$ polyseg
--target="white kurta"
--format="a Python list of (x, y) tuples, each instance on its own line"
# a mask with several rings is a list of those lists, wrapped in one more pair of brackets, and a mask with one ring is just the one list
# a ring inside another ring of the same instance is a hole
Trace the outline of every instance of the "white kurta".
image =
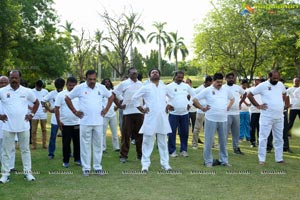
[(145, 107), (149, 108), (149, 112), (144, 116), (144, 121), (139, 133), (142, 133), (146, 135), (153, 135), (157, 133), (163, 134), (167, 134), (171, 132), (172, 132), (169, 122), (167, 113), (165, 111), (166, 105), (166, 100), (167, 92), (166, 85), (160, 82), (157, 87), (155, 84), (151, 83), (145, 85), (138, 90), (134, 95), (132, 99), (133, 100), (136, 107), (140, 106), (140, 103), (139, 98), (143, 98), (145, 103)]

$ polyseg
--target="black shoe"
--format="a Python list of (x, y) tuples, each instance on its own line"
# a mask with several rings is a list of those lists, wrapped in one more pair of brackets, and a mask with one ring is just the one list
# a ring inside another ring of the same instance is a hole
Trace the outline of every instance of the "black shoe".
[(293, 151), (289, 149), (284, 149), (283, 152), (293, 153)]
[(244, 155), (243, 151), (242, 153), (239, 147), (238, 146), (235, 150), (234, 148), (234, 153), (240, 155)]
[(216, 166), (221, 165), (221, 163), (218, 159), (214, 159), (212, 165), (212, 166)]
[(141, 160), (142, 156), (137, 156), (137, 160)]
[(199, 144), (203, 144), (203, 143), (200, 138), (198, 138), (198, 142)]

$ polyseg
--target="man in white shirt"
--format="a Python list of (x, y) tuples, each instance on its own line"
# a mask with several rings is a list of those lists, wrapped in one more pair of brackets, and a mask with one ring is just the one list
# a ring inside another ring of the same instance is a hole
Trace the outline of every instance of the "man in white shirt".
[[(250, 146), (251, 148), (256, 147), (257, 142), (259, 138), (259, 123), (260, 113), (260, 109), (256, 108), (251, 102), (250, 110), (249, 108), (250, 114), (250, 141), (251, 145)], [(249, 87), (248, 93), (253, 91), (255, 87), (261, 83), (263, 79), (259, 78), (255, 78), (254, 81), (254, 87), (253, 85), (250, 89)], [(258, 104), (262, 104), (261, 98), (261, 94), (257, 94), (253, 96), (256, 101)], [(257, 134), (257, 138), (256, 136)]]
[(53, 159), (55, 157), (54, 153), (56, 148), (56, 138), (58, 130), (57, 120), (56, 119), (54, 111), (55, 105), (55, 101), (57, 94), (63, 90), (65, 84), (65, 80), (61, 78), (57, 78), (54, 83), (56, 90), (54, 90), (48, 93), (43, 99), (41, 103), (43, 103), (42, 104), (48, 112), (52, 113), (51, 116), (51, 130), (49, 142), (48, 151), (48, 157), (49, 159)]
[[(195, 149), (199, 148), (198, 147), (198, 143), (203, 143), (199, 137), (200, 130), (204, 127), (205, 113), (201, 109), (197, 109), (197, 111), (195, 125), (193, 133), (192, 146)], [(204, 84), (195, 89), (195, 93), (198, 94), (203, 90), (208, 87), (212, 84), (212, 78), (211, 76), (207, 76), (205, 79), (205, 80)], [(201, 102), (202, 106), (206, 106), (205, 99), (201, 99)]]
[(195, 95), (194, 89), (187, 84), (183, 82), (184, 76), (184, 71), (177, 71), (174, 75), (174, 81), (167, 85), (168, 92), (172, 97), (168, 99), (168, 103), (171, 107), (169, 116), (169, 120), (172, 132), (168, 134), (168, 147), (169, 153), (171, 157), (177, 157), (176, 148), (176, 137), (177, 127), (179, 132), (180, 142), (180, 154), (184, 157), (188, 157), (187, 149), (188, 149), (189, 122), (189, 115), (188, 111), (191, 105), (187, 97), (189, 94), (192, 99)]
[[(286, 91), (285, 87), (282, 82), (279, 81), (280, 75), (278, 71), (272, 70), (269, 74), (269, 80), (262, 83), (257, 86), (253, 91), (248, 94), (248, 97), (252, 104), (261, 110), (260, 119), (259, 124), (260, 122), (259, 139), (258, 156), (259, 164), (264, 166), (266, 159), (266, 153), (267, 139), (272, 129), (273, 139), (274, 137), (275, 161), (278, 163), (284, 163), (283, 156), (283, 111), (285, 106), (284, 104), (286, 96)], [(262, 104), (260, 104), (255, 100), (253, 96), (257, 94), (261, 94)]]
[[(113, 101), (114, 97), (111, 92), (106, 89), (103, 85), (97, 83), (97, 73), (93, 70), (88, 70), (86, 73), (86, 82), (76, 86), (70, 93), (66, 95), (65, 100), (68, 106), (74, 115), (80, 118), (80, 151), (83, 176), (89, 176), (91, 172), (91, 149), (93, 152), (93, 165), (94, 171), (96, 175), (103, 175), (101, 162), (103, 153), (103, 117), (108, 111)], [(75, 98), (79, 98), (79, 106), (78, 111), (74, 106), (71, 100)], [(102, 103), (103, 96), (109, 98), (108, 103), (103, 110), (103, 101)]]
[[(21, 78), (21, 74), (18, 70), (14, 70), (9, 73), (10, 84), (0, 89), (0, 101), (2, 105), (3, 110), (3, 114), (0, 114), (0, 118), (4, 123), (2, 127), (3, 133), (2, 162), (2, 166), (1, 170), (2, 176), (0, 180), (0, 183), (5, 183), (9, 181), (10, 177), (10, 165), (12, 148), (15, 148), (15, 133), (17, 133), (18, 137), (23, 165), (23, 169), (24, 177), (27, 181), (34, 181), (35, 179), (31, 171), (31, 158), (29, 142), (29, 136), (30, 138), (29, 129), (29, 122), (33, 117), (39, 106), (39, 102), (35, 96), (31, 89), (26, 88), (20, 85)], [(33, 104), (32, 112), (28, 114), (28, 101), (32, 102)]]
[(290, 111), (289, 112), (288, 131), (290, 132), (293, 126), (295, 120), (298, 114), (299, 120), (300, 118), (300, 99), (296, 99), (294, 95), (294, 93), (299, 87), (299, 78), (294, 78), (293, 81), (293, 85), (292, 87), (287, 89), (287, 94), (290, 106), (289, 107)]
[(48, 93), (49, 92), (45, 89), (43, 89), (43, 82), (42, 80), (38, 80), (35, 84), (35, 88), (33, 89), (32, 90), (39, 101), (40, 103), (39, 107), (35, 115), (31, 121), (31, 125), (32, 143), (32, 148), (33, 150), (37, 149), (37, 131), (39, 121), (40, 123), (40, 124), (42, 132), (42, 145), (43, 149), (47, 149), (46, 141), (47, 139), (47, 132), (46, 128), (47, 118), (47, 112), (45, 108), (41, 103), (41, 102), (43, 99)]
[[(139, 132), (141, 134), (143, 134), (142, 155), (141, 163), (143, 172), (148, 172), (151, 163), (150, 158), (151, 154), (153, 150), (155, 138), (157, 138), (158, 149), (160, 156), (160, 163), (161, 167), (165, 170), (171, 170), (169, 163), (169, 158), (167, 140), (167, 134), (171, 132), (171, 129), (166, 111), (167, 107), (166, 101), (167, 91), (165, 84), (162, 82), (160, 82), (160, 71), (157, 69), (153, 69), (149, 71), (150, 82), (139, 89), (134, 95), (132, 99), (134, 103), (141, 112), (145, 114), (144, 122)], [(139, 100), (142, 97), (146, 105), (141, 106)]]
[[(234, 73), (228, 73), (226, 76), (226, 80), (227, 84), (223, 85), (224, 89), (231, 91), (235, 99), (234, 103), (230, 109), (227, 113), (228, 117), (227, 123), (228, 127), (227, 132), (227, 139), (230, 131), (232, 135), (232, 145), (234, 153), (240, 155), (244, 155), (244, 154), (240, 149), (239, 145), (240, 125), (240, 108), (242, 103), (245, 99), (247, 94), (245, 90), (241, 87), (235, 84), (234, 85), (235, 80), (235, 76)], [(242, 95), (242, 98), (239, 97)]]
[[(115, 98), (114, 103), (121, 109), (123, 109), (123, 119), (121, 133), (121, 139), (120, 162), (122, 163), (126, 163), (128, 158), (128, 154), (130, 146), (130, 139), (132, 134), (134, 135), (136, 147), (137, 157), (138, 160), (141, 160), (142, 154), (142, 144), (143, 136), (142, 134), (138, 134), (141, 127), (143, 123), (144, 116), (135, 106), (132, 101), (132, 97), (136, 91), (142, 87), (143, 83), (137, 79), (138, 71), (133, 67), (128, 69), (128, 74), (129, 78), (126, 80), (121, 82), (116, 88), (113, 92), (115, 95), (115, 97), (121, 96), (123, 97), (123, 101), (119, 101), (119, 99)], [(141, 106), (143, 103), (141, 97), (139, 100)]]
[[(3, 134), (2, 135), (3, 130), (2, 132), (3, 121), (0, 120), (0, 164), (2, 161), (2, 142)], [(0, 88), (2, 88), (8, 85), (9, 84), (9, 80), (7, 76), (1, 76), (0, 79)], [(3, 114), (2, 105), (0, 102), (0, 114)], [(13, 162), (14, 164), (14, 159)]]
[[(227, 112), (232, 106), (235, 100), (233, 94), (222, 86), (223, 80), (223, 75), (220, 73), (215, 73), (213, 77), (213, 84), (209, 87), (206, 88), (196, 95), (193, 101), (194, 105), (198, 108), (205, 112), (205, 118), (204, 133), (205, 137), (204, 150), (203, 154), (204, 156), (204, 162), (205, 166), (210, 168), (215, 165), (232, 166), (228, 163), (227, 140)], [(212, 150), (214, 139), (214, 135), (216, 131), (218, 132), (219, 148), (219, 160), (213, 160)], [(201, 99), (206, 99), (206, 105), (204, 106), (201, 105)]]
[[(55, 114), (57, 122), (59, 128), (62, 133), (63, 155), (63, 167), (68, 168), (69, 166), (69, 162), (71, 153), (71, 149), (70, 145), (72, 139), (73, 145), (73, 155), (75, 164), (79, 166), (81, 165), (80, 156), (80, 150), (79, 127), (79, 119), (68, 107), (65, 101), (65, 96), (70, 93), (77, 84), (77, 79), (73, 77), (68, 77), (66, 84), (67, 90), (64, 90), (58, 94), (55, 100)], [(79, 108), (78, 102), (78, 98), (73, 98), (72, 102), (76, 110)]]

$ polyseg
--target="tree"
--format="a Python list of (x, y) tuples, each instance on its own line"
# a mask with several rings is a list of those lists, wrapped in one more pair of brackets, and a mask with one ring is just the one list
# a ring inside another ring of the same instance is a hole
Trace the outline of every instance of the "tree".
[(158, 22), (154, 22), (153, 25), (157, 30), (156, 32), (152, 32), (148, 34), (147, 38), (150, 43), (151, 43), (154, 38), (158, 47), (158, 68), (160, 71), (162, 70), (161, 65), (161, 61), (162, 59), (161, 54), (161, 50), (162, 46), (161, 46), (162, 44), (165, 49), (167, 44), (167, 43), (170, 39), (169, 40), (169, 36), (166, 31), (163, 30), (164, 26), (168, 23), (164, 22), (162, 23)]
[(73, 36), (73, 37), (75, 41), (75, 47), (74, 56), (76, 64), (76, 74), (79, 74), (79, 79), (80, 81), (84, 80), (84, 64), (88, 54), (92, 46), (93, 42), (89, 37), (87, 38), (85, 38), (85, 32), (82, 28), (79, 38), (78, 36)]
[(23, 77), (30, 77), (32, 82), (39, 78), (53, 78), (61, 74), (68, 67), (64, 61), (65, 58), (66, 60), (65, 49), (60, 42), (62, 41), (57, 37), (58, 33), (56, 25), (58, 19), (54, 9), (52, 8), (53, 0), (29, 0), (25, 1), (21, 0), (2, 0), (0, 6), (1, 10), (0, 19), (0, 44), (1, 48), (0, 57), (0, 69), (3, 73), (14, 68), (22, 70), (23, 74)]
[(169, 35), (170, 35), (170, 39), (168, 45), (166, 49), (165, 54), (167, 54), (169, 58), (170, 59), (172, 55), (174, 56), (175, 60), (175, 71), (179, 70), (178, 69), (178, 50), (181, 54), (182, 58), (183, 61), (188, 54), (188, 50), (186, 46), (183, 41), (185, 39), (182, 37), (178, 37), (178, 34), (174, 32), (170, 32)]
[(107, 51), (108, 51), (108, 47), (104, 44), (103, 45), (104, 41), (108, 38), (104, 37), (104, 32), (99, 30), (97, 30), (95, 34), (96, 45), (97, 59), (98, 78), (99, 82), (101, 80), (102, 72), (102, 66), (101, 68), (102, 60), (102, 48), (103, 48)]
[(127, 19), (128, 29), (128, 36), (130, 39), (130, 67), (134, 67), (133, 62), (134, 59), (133, 44), (134, 41), (145, 43), (146, 42), (142, 34), (140, 33), (145, 30), (144, 29), (139, 21), (141, 16), (136, 13), (131, 12), (129, 15), (130, 16), (125, 15), (126, 21)]
[(4, 70), (4, 67), (12, 65), (14, 63), (12, 62), (13, 54), (12, 50), (17, 44), (16, 37), (18, 34), (18, 30), (22, 24), (22, 20), (19, 14), (20, 12), (20, 6), (16, 4), (15, 4), (13, 0), (2, 0), (0, 6), (0, 11), (1, 9), (0, 16), (0, 50), (1, 48), (0, 55), (0, 69), (3, 74)]
[[(134, 33), (138, 31), (136, 30), (140, 30), (139, 19), (138, 17), (132, 17), (129, 25), (125, 14), (122, 14), (114, 17), (110, 16), (106, 10), (101, 16), (104, 20), (104, 22), (106, 25), (108, 32), (108, 36), (107, 40), (112, 46), (115, 52), (117, 52), (119, 60), (118, 65), (112, 64), (114, 63), (109, 61), (109, 62), (112, 68), (116, 71), (118, 76), (121, 78), (124, 74), (125, 73), (128, 62), (128, 60), (127, 55), (133, 41), (132, 39), (134, 36), (133, 32)], [(130, 14), (133, 16), (136, 14)]]
[[(296, 50), (296, 29), (299, 25), (299, 13), (289, 9), (277, 9), (267, 10), (255, 8), (253, 13), (241, 14), (241, 11), (245, 9), (238, 0), (226, 0), (222, 1), (217, 1), (217, 5), (214, 5), (214, 9), (207, 17), (206, 21), (199, 25), (197, 33), (195, 37), (195, 51), (198, 58), (208, 69), (211, 73), (217, 71), (224, 73), (234, 71), (239, 78), (249, 78), (251, 81), (255, 75), (258, 76), (266, 75), (268, 71), (275, 68), (286, 72), (281, 73), (286, 75), (288, 71), (292, 72), (291, 67), (294, 60), (293, 70), (295, 74), (295, 67), (299, 61), (299, 50)], [(248, 1), (249, 6), (260, 1)], [(293, 1), (284, 1), (284, 3), (293, 3)]]

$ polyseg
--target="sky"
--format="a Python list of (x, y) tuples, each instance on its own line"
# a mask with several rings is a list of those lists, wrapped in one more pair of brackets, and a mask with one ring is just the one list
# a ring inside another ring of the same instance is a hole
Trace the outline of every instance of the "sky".
[[(65, 21), (72, 22), (73, 27), (79, 32), (82, 28), (89, 31), (92, 36), (97, 29), (101, 30), (103, 26), (103, 21), (99, 15), (101, 13), (106, 9), (110, 13), (120, 13), (132, 10), (136, 13), (141, 13), (141, 21), (145, 31), (143, 34), (145, 38), (151, 32), (155, 31), (155, 28), (152, 26), (153, 22), (166, 22), (165, 31), (170, 32), (174, 32), (178, 31), (178, 36), (184, 37), (184, 41), (188, 48), (190, 53), (189, 59), (193, 56), (192, 54), (191, 43), (193, 39), (194, 29), (194, 24), (199, 24), (212, 7), (209, 0), (133, 0), (54, 0), (55, 3), (54, 8), (56, 9), (62, 25), (65, 24)], [(158, 49), (153, 41), (154, 44), (138, 45), (139, 51), (144, 55), (149, 53), (151, 49)]]

